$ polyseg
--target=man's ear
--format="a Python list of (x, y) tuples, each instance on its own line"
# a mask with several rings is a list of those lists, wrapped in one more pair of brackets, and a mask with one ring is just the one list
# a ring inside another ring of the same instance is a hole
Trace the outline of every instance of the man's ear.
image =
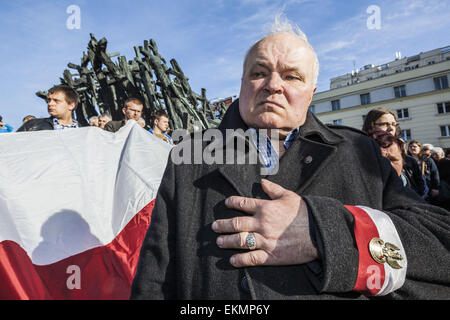
[(126, 109), (124, 106), (122, 109), (123, 114), (126, 115)]
[(69, 110), (73, 112), (76, 108), (77, 105), (75, 103), (71, 103), (69, 104), (70, 108), (71, 109)]
[(318, 87), (316, 87), (318, 86), (314, 87), (309, 103), (310, 104), (311, 104), (313, 96), (316, 91)]

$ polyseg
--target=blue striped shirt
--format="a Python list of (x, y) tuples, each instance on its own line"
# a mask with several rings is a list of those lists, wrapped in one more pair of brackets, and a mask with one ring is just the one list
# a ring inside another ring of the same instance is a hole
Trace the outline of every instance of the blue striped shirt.
[[(250, 128), (250, 134), (251, 140), (254, 145), (257, 149), (259, 157), (261, 161), (265, 166), (268, 170), (268, 173), (279, 164), (279, 156), (276, 150), (273, 145), (271, 140), (266, 134), (267, 130), (258, 130), (254, 128)], [(286, 150), (290, 147), (297, 136), (299, 132), (299, 127), (290, 132), (284, 141), (284, 146)]]

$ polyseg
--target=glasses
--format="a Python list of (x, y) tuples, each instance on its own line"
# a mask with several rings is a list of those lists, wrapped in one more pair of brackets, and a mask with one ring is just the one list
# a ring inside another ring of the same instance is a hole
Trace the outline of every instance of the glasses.
[(397, 123), (395, 122), (389, 123), (391, 122), (377, 122), (379, 123), (375, 123), (375, 125), (382, 127), (392, 126), (393, 127), (397, 126)]

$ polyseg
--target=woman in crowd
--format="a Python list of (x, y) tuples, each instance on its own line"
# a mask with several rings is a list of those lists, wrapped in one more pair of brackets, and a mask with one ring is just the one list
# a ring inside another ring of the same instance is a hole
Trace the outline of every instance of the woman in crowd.
[[(397, 122), (397, 117), (395, 113), (385, 108), (377, 108), (372, 110), (366, 115), (362, 130), (370, 135), (376, 131), (383, 131), (400, 140), (401, 144), (402, 162), (403, 166), (400, 171), (404, 173), (404, 176), (408, 178), (409, 186), (420, 196), (424, 198), (427, 192), (426, 187), (425, 180), (420, 171), (418, 165), (414, 159), (406, 154), (405, 144), (403, 140), (400, 138), (401, 130)], [(395, 164), (396, 165), (400, 164), (398, 160)], [(393, 140), (388, 143), (391, 145)], [(388, 139), (383, 136), (382, 139)], [(391, 164), (394, 164), (391, 159)]]
[(433, 147), (432, 151), (431, 152), (431, 156), (434, 160), (437, 166), (439, 174), (440, 179), (441, 183), (444, 179), (449, 185), (450, 183), (450, 159), (446, 157), (445, 158), (445, 153), (443, 149), (439, 147)]
[(101, 127), (103, 130), (106, 124), (107, 123), (112, 120), (111, 116), (110, 115), (106, 113), (102, 113), (99, 117), (98, 120), (100, 129)]
[(370, 131), (369, 136), (375, 140), (380, 147), (383, 156), (390, 160), (391, 164), (401, 179), (405, 187), (409, 187), (416, 192), (419, 196), (423, 196), (425, 191), (425, 184), (420, 173), (417, 165), (409, 167), (410, 166), (405, 165), (404, 142), (401, 138), (394, 136), (386, 131), (380, 130)]
[(401, 133), (401, 130), (397, 122), (397, 117), (395, 113), (387, 109), (383, 108), (377, 108), (372, 110), (366, 115), (362, 130), (368, 133), (375, 130), (381, 130), (386, 131), (394, 136), (399, 137)]

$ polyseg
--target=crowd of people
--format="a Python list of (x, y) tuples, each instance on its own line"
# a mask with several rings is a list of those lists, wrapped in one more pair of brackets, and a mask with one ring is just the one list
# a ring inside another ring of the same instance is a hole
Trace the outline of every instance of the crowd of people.
[[(427, 143), (423, 144), (415, 140), (407, 142), (401, 138), (401, 129), (398, 123), (396, 113), (384, 108), (377, 108), (370, 111), (366, 116), (362, 129), (377, 142), (381, 149), (382, 155), (388, 158), (402, 180), (404, 186), (411, 188), (421, 197), (429, 203), (450, 209), (450, 148), (444, 149)], [(78, 95), (73, 89), (64, 85), (59, 85), (50, 89), (47, 102), (50, 117), (37, 119), (34, 115), (28, 115), (22, 119), (23, 124), (17, 131), (55, 130), (69, 128), (78, 128), (79, 124), (73, 117), (73, 112), (78, 101)], [(125, 117), (121, 120), (113, 121), (109, 114), (105, 113), (89, 118), (89, 125), (97, 127), (111, 132), (115, 132), (125, 125), (128, 120), (133, 119), (142, 127), (146, 128), (146, 122), (142, 117), (143, 103), (137, 97), (126, 100), (122, 110)], [(162, 140), (172, 145), (175, 144), (169, 133), (169, 116), (163, 110), (155, 112), (152, 125), (148, 131)], [(13, 127), (4, 122), (0, 115), (0, 133), (14, 132)]]
[(382, 155), (390, 160), (397, 173), (402, 180), (404, 186), (411, 188), (421, 197), (429, 203), (450, 209), (450, 149), (443, 150), (441, 147), (436, 147), (428, 143), (422, 144), (418, 141), (412, 140), (407, 143), (401, 137), (401, 129), (398, 123), (396, 114), (390, 110), (383, 108), (377, 108), (372, 110), (366, 115), (362, 130), (375, 140), (380, 147)]
[[(45, 118), (36, 118), (35, 116), (29, 115), (23, 118), (22, 125), (16, 132), (28, 131), (51, 130), (59, 130), (73, 128), (79, 128), (80, 126), (76, 119), (74, 119), (73, 114), (79, 99), (78, 94), (70, 87), (66, 85), (58, 85), (48, 89), (47, 108), (50, 117)], [(142, 128), (146, 128), (146, 121), (142, 118), (143, 104), (139, 98), (130, 98), (126, 100), (122, 109), (124, 116), (123, 120), (113, 121), (111, 117), (108, 113), (103, 113), (98, 116), (94, 116), (89, 119), (89, 125), (103, 129), (111, 132), (115, 132), (125, 125), (127, 121), (131, 119), (136, 121)], [(154, 116), (153, 124), (148, 132), (168, 143), (173, 145), (173, 141), (167, 133), (169, 129), (169, 116), (163, 111), (158, 111)], [(14, 131), (13, 127), (6, 123), (2, 122), (2, 118), (0, 115), (0, 133), (6, 133)]]
[[(365, 297), (384, 296), (389, 299), (448, 299), (450, 295), (449, 212), (436, 204), (447, 205), (448, 162), (443, 151), (413, 140), (407, 145), (400, 137), (401, 131), (394, 113), (383, 108), (368, 112), (362, 131), (342, 126), (324, 125), (309, 109), (317, 84), (319, 65), (317, 55), (303, 32), (289, 22), (276, 20), (269, 33), (251, 46), (244, 59), (240, 95), (228, 108), (218, 128), (222, 132), (245, 132), (253, 129), (267, 131), (266, 141), (247, 139), (248, 144), (257, 149), (262, 163), (254, 164), (221, 161), (210, 163), (175, 162), (170, 155), (157, 193), (150, 226), (143, 242), (131, 292), (130, 299), (218, 299), (222, 300), (275, 299), (358, 299)], [(27, 120), (17, 131), (76, 129), (80, 125), (71, 117), (77, 102), (68, 86), (58, 86), (49, 90), (48, 105), (49, 118)], [(133, 98), (126, 101), (123, 108), (124, 120), (110, 121), (102, 115), (90, 123), (115, 133), (130, 120), (140, 121), (144, 104), (138, 99)], [(169, 143), (167, 114), (161, 114), (154, 122), (150, 133)], [(182, 150), (196, 150), (194, 139), (187, 139), (174, 147), (172, 154)], [(227, 150), (238, 151), (238, 147), (232, 139), (224, 141)], [(274, 174), (264, 175), (260, 172), (261, 165), (276, 169)], [(273, 137), (268, 129), (277, 129), (277, 137)], [(208, 144), (200, 144), (202, 154), (208, 148)]]

